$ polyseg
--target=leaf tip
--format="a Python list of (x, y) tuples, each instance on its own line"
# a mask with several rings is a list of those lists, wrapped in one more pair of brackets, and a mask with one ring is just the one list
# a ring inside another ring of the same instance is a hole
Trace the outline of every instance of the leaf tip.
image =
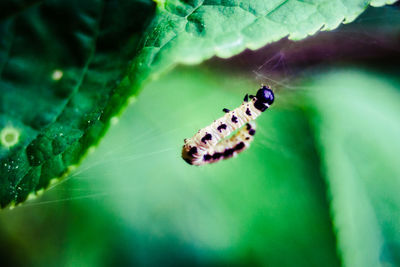
[(137, 100), (138, 99), (134, 96), (132, 96), (128, 98), (128, 104), (130, 105), (136, 102)]
[[(94, 147), (96, 146), (92, 146), (88, 148), (88, 154), (93, 154), (96, 148)], [(72, 169), (73, 171), (73, 168)]]
[(163, 9), (164, 9), (165, 5), (165, 0), (153, 0), (157, 5), (158, 8)]
[(28, 201), (31, 200), (35, 199), (37, 196), (35, 192), (30, 192), (32, 193), (29, 193), (26, 200)]
[(113, 116), (110, 120), (111, 125), (115, 125), (118, 124), (119, 120), (120, 119), (116, 116)]
[(54, 178), (49, 181), (49, 185), (51, 186), (57, 183), (59, 180), (58, 178)]

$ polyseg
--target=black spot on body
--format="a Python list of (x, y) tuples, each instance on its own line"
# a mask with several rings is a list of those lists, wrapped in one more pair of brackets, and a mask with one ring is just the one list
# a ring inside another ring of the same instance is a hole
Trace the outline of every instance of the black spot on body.
[(225, 130), (227, 128), (226, 124), (221, 124), (221, 125), (217, 127), (217, 129), (220, 133), (223, 128)]
[(236, 145), (234, 149), (236, 150), (240, 150), (244, 148), (245, 146), (246, 145), (242, 142), (240, 142), (240, 143)]
[(206, 144), (207, 140), (212, 140), (212, 135), (208, 133), (200, 140), (205, 144)]
[(191, 165), (193, 165), (192, 159), (184, 158), (182, 159), (186, 160), (184, 161)]
[(249, 108), (247, 108), (245, 113), (249, 116), (251, 116), (251, 112)]
[(203, 156), (203, 159), (206, 161), (212, 160), (210, 159), (212, 158), (211, 155), (207, 154)]
[(249, 130), (252, 128), (250, 124), (248, 122), (246, 125), (246, 129)]
[(244, 102), (248, 102), (248, 98), (249, 98), (247, 93), (244, 98)]
[(189, 150), (188, 155), (191, 156), (192, 156), (198, 152), (197, 147), (193, 147)]
[(267, 108), (267, 106), (262, 103), (263, 102), (257, 100), (254, 104), (254, 107), (261, 111), (262, 112), (264, 112)]
[(230, 110), (226, 108), (225, 109), (224, 107), (223, 112), (227, 113), (231, 111)]
[(233, 155), (234, 151), (234, 149), (226, 149), (223, 154), (225, 158), (226, 157), (231, 157)]
[(255, 130), (254, 129), (250, 129), (249, 132), (249, 134), (253, 136), (255, 134)]
[(231, 119), (232, 122), (237, 123), (238, 122), (237, 117), (233, 115)]
[(215, 160), (216, 160), (220, 158), (221, 156), (222, 158), (222, 153), (217, 152), (211, 157)]

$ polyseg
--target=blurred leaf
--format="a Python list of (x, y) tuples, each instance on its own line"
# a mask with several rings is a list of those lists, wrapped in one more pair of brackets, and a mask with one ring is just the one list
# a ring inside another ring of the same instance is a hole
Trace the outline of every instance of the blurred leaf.
[[(379, 261), (396, 265), (398, 237), (398, 176), (395, 153), (398, 149), (396, 118), (398, 111), (398, 83), (383, 75), (336, 69), (339, 73), (323, 76), (309, 75), (316, 78), (312, 84), (300, 84), (311, 90), (316, 114), (312, 112), (316, 135), (310, 126), (301, 91), (278, 91), (276, 101), (269, 111), (257, 119), (258, 131), (250, 149), (235, 158), (199, 168), (187, 165), (179, 156), (182, 140), (222, 114), (221, 107), (233, 108), (239, 104), (244, 93), (253, 91), (258, 82), (235, 73), (220, 73), (215, 69), (205, 71), (198, 67), (192, 68), (186, 67), (177, 69), (145, 88), (140, 101), (126, 112), (100, 145), (97, 152), (90, 155), (75, 173), (43, 197), (13, 210), (0, 213), (0, 241), (8, 247), (20, 252), (21, 261), (39, 266), (62, 262), (72, 266), (81, 263), (91, 266), (125, 265), (130, 266), (227, 266), (321, 266), (340, 266), (340, 261), (336, 253), (336, 244), (344, 256), (343, 263), (352, 266), (358, 263), (347, 258), (374, 260), (375, 250), (370, 250), (372, 257), (365, 254), (365, 247), (377, 248), (384, 243)], [(343, 163), (342, 155), (333, 155), (339, 163), (327, 161), (332, 153), (325, 149), (325, 143), (336, 151), (335, 146), (350, 152), (350, 160)], [(327, 175), (333, 200), (328, 204), (323, 176)], [(334, 236), (329, 210), (330, 203), (333, 207), (338, 240)], [(349, 164), (362, 174), (362, 179), (346, 173)], [(343, 142), (340, 132), (360, 141)], [(315, 136), (321, 144), (321, 151), (316, 151)], [(334, 183), (340, 186), (339, 194), (333, 194)], [(320, 171), (321, 153), (326, 172)], [(4, 249), (2, 259), (13, 256)], [(378, 233), (383, 238), (372, 238)]]
[(132, 87), (128, 80), (124, 78), (129, 59), (133, 58), (147, 21), (152, 17), (154, 5), (150, 0), (122, 1), (77, 1), (2, 1), (0, 5), (0, 94), (0, 133), (1, 137), (0, 156), (0, 206), (4, 206), (12, 202), (18, 203), (26, 199), (30, 193), (47, 187), (50, 181), (65, 174), (70, 166), (78, 163), (85, 151), (97, 142), (104, 132), (110, 119), (121, 107), (132, 93)]
[(159, 12), (149, 28), (143, 48), (136, 59), (130, 72), (131, 80), (145, 80), (149, 74), (155, 76), (179, 63), (188, 64), (199, 63), (215, 55), (220, 57), (227, 58), (237, 54), (248, 48), (255, 50), (286, 36), (294, 40), (300, 40), (321, 30), (331, 30), (336, 28), (342, 23), (348, 23), (354, 20), (366, 9), (368, 5), (379, 6), (396, 2), (396, 0), (336, 0), (324, 1), (316, 0), (308, 1), (286, 0), (234, 0), (230, 1), (212, 0), (158, 0)]
[[(332, 230), (324, 180), (319, 169), (320, 165), (307, 115), (297, 104), (297, 94), (291, 98), (291, 92), (278, 92), (276, 101), (271, 109), (257, 119), (257, 135), (250, 148), (235, 158), (199, 168), (188, 165), (180, 156), (184, 138), (192, 136), (197, 130), (223, 114), (222, 107), (232, 108), (240, 104), (244, 93), (255, 93), (259, 83), (248, 77), (231, 72), (221, 73), (215, 69), (207, 70), (201, 67), (182, 67), (175, 70), (147, 86), (141, 94), (141, 101), (129, 108), (100, 144), (95, 154), (90, 154), (79, 169), (44, 196), (13, 210), (0, 212), (0, 241), (15, 246), (14, 250), (23, 251), (25, 265), (41, 266), (61, 262), (68, 267), (80, 264), (91, 266), (299, 266), (317, 266), (322, 262), (327, 266), (336, 266), (340, 263), (335, 250), (336, 241)], [(38, 238), (42, 233), (46, 238)]]
[[(135, 258), (132, 251), (124, 251), (124, 257), (134, 262), (127, 265), (167, 266), (191, 266), (195, 260), (200, 266), (212, 262), (223, 265), (256, 266), (317, 266), (321, 261), (327, 266), (339, 266), (339, 261), (335, 249), (336, 241), (332, 231), (324, 181), (319, 169), (319, 161), (306, 115), (303, 110), (294, 104), (298, 100), (289, 93), (278, 92), (276, 102), (270, 110), (257, 119), (257, 135), (249, 150), (232, 159), (199, 168), (188, 165), (180, 156), (183, 139), (192, 136), (195, 132), (223, 114), (221, 108), (233, 108), (240, 104), (245, 93), (254, 93), (260, 83), (237, 73), (221, 73), (214, 69), (208, 71), (198, 67), (178, 68), (149, 85), (143, 91), (137, 104), (128, 109), (116, 126), (112, 128), (95, 153), (91, 154), (69, 180), (53, 190), (60, 190), (69, 184), (84, 191), (74, 192), (76, 197), (106, 192), (92, 203), (107, 203), (92, 208), (99, 211), (105, 208), (112, 210), (114, 221), (125, 226), (126, 236), (137, 255), (142, 255), (141, 259)], [(43, 199), (37, 199), (31, 204), (40, 203)]]
[(316, 108), (314, 116), (315, 135), (319, 141), (321, 155), (331, 195), (331, 209), (338, 238), (339, 246), (345, 266), (400, 266), (400, 197), (399, 193), (400, 183), (400, 167), (398, 155), (400, 148), (400, 125), (399, 121), (400, 107), (399, 81), (381, 75), (355, 71), (356, 70), (336, 71), (330, 74), (321, 76), (312, 83), (310, 90)]
[[(157, 75), (162, 71), (178, 63), (197, 63), (214, 55), (228, 57), (238, 53), (247, 47), (254, 49), (288, 35), (292, 39), (301, 39), (322, 29), (327, 30), (336, 28), (342, 21), (351, 22), (369, 5), (382, 5), (382, 1), (355, 0), (344, 2), (340, 0), (308, 3), (292, 0), (280, 1), (159, 1), (159, 10), (153, 20), (155, 4), (149, 0), (124, 1), (120, 0), (102, 1), (98, 0), (61, 2), (53, 0), (43, 1), (28, 0), (20, 1), (7, 0), (0, 3), (0, 78), (0, 135), (1, 139), (0, 156), (0, 206), (21, 202), (55, 182), (77, 164), (88, 149), (97, 143), (108, 127), (110, 120), (120, 112), (130, 96), (137, 92), (150, 73)], [(151, 19), (152, 23), (147, 32), (143, 31)]]

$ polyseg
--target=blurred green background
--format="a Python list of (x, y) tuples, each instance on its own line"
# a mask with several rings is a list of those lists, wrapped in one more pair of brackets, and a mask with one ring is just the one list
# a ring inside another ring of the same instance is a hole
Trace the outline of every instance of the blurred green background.
[[(179, 67), (146, 86), (136, 100), (114, 124), (100, 144), (69, 177), (40, 197), (12, 210), (3, 210), (0, 214), (0, 253), (2, 265), (69, 266), (312, 266), (400, 266), (400, 167), (398, 156), (400, 149), (400, 78), (397, 63), (378, 61), (389, 56), (377, 53), (374, 59), (365, 64), (365, 57), (305, 68), (295, 81), (290, 71), (298, 73), (301, 63), (279, 58), (290, 65), (275, 71), (282, 63), (267, 65), (268, 72), (262, 75), (253, 59), (240, 63), (251, 54), (229, 61), (216, 61), (195, 67)], [(201, 167), (190, 166), (180, 158), (183, 140), (222, 115), (222, 108), (237, 108), (245, 93), (255, 93), (261, 82), (273, 84), (276, 94), (276, 103), (257, 120), (257, 133), (251, 147), (236, 158)], [(362, 17), (359, 21), (364, 29), (372, 21)], [(398, 57), (399, 47), (389, 46), (394, 58)], [(275, 57), (276, 53), (272, 56), (258, 56), (263, 62)], [(371, 18), (382, 19), (375, 13)]]
[[(146, 87), (138, 99), (122, 116), (97, 148), (72, 175), (41, 197), (22, 206), (1, 212), (1, 235), (3, 250), (13, 246), (15, 254), (6, 254), (7, 260), (19, 264), (81, 266), (105, 266), (119, 264), (172, 266), (183, 265), (247, 265), (298, 266), (339, 265), (340, 259), (336, 251), (336, 231), (352, 231), (342, 243), (366, 257), (370, 253), (378, 253), (377, 259), (386, 260), (384, 246), (386, 242), (399, 240), (398, 208), (400, 203), (398, 194), (400, 172), (396, 156), (399, 149), (399, 80), (364, 71), (345, 69), (330, 71), (323, 75), (315, 75), (292, 92), (277, 90), (274, 106), (257, 120), (258, 132), (250, 149), (233, 159), (202, 167), (189, 166), (179, 157), (184, 139), (222, 114), (221, 107), (232, 108), (240, 104), (243, 94), (256, 90), (258, 83), (238, 73), (223, 73), (211, 68), (179, 68)], [(332, 225), (331, 218), (337, 219), (337, 229)], [(398, 264), (392, 256), (387, 261)], [(368, 236), (374, 240), (359, 240)]]

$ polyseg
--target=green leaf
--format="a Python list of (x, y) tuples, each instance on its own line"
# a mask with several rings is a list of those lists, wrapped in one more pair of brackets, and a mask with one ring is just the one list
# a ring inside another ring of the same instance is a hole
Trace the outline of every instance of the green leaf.
[(287, 0), (272, 0), (268, 1), (260, 0), (233, 0), (229, 1), (213, 0), (188, 0), (184, 1), (174, 0), (158, 1), (159, 12), (149, 29), (143, 48), (135, 61), (130, 74), (132, 80), (144, 80), (150, 74), (156, 77), (162, 72), (171, 68), (177, 64), (196, 64), (214, 56), (227, 58), (237, 54), (248, 48), (254, 50), (287, 36), (294, 40), (300, 40), (321, 30), (331, 30), (337, 28), (342, 22), (348, 23), (354, 20), (366, 9), (368, 5), (379, 6), (396, 2), (396, 0), (331, 0), (325, 1), (315, 0), (309, 1)]
[(4, 206), (10, 203), (18, 203), (26, 199), (31, 192), (37, 191), (48, 186), (52, 179), (65, 175), (72, 165), (77, 164), (89, 147), (95, 144), (103, 134), (111, 117), (115, 115), (134, 92), (130, 82), (126, 78), (127, 61), (133, 57), (137, 50), (142, 33), (153, 15), (155, 6), (151, 1), (77, 1), (45, 1), (25, 3), (6, 1), (1, 3), (0, 44), (0, 132), (1, 139), (0, 154), (0, 205)]
[(341, 71), (319, 77), (310, 86), (315, 112), (313, 118), (314, 124), (329, 188), (331, 197), (331, 210), (338, 237), (339, 246), (345, 266), (400, 266), (400, 197), (399, 193), (400, 183), (400, 167), (398, 154), (400, 150), (400, 129), (399, 118), (400, 110), (399, 81), (377, 74), (352, 70)]
[(85, 153), (100, 140), (112, 118), (120, 113), (130, 97), (136, 93), (150, 74), (154, 76), (178, 63), (198, 63), (212, 56), (229, 57), (248, 48), (255, 49), (286, 36), (293, 39), (301, 39), (322, 29), (327, 30), (336, 28), (342, 21), (351, 22), (369, 5), (381, 5), (383, 1), (346, 1), (304, 2), (291, 0), (283, 1), (158, 1), (158, 11), (155, 15), (155, 3), (148, 0), (122, 1), (115, 0), (107, 1), (96, 0), (86, 1), (37, 1), (33, 0), (17, 1), (8, 0), (0, 2), (0, 135), (1, 139), (0, 156), (0, 206), (23, 202), (31, 193), (39, 191), (68, 173), (82, 158)]
[[(82, 238), (93, 232), (93, 214), (103, 213), (112, 220), (106, 224), (120, 233), (131, 239), (133, 243), (122, 243), (118, 238), (113, 242), (103, 241), (108, 235), (101, 235), (92, 239), (87, 248), (105, 246), (99, 250), (102, 254), (113, 244), (123, 244), (116, 251), (129, 250), (126, 256), (137, 262), (128, 265), (141, 266), (140, 261), (144, 259), (149, 266), (160, 266), (167, 262), (174, 266), (209, 266), (211, 261), (213, 266), (317, 266), (322, 262), (327, 266), (336, 266), (340, 263), (335, 250), (335, 237), (332, 230), (324, 181), (319, 169), (319, 161), (307, 115), (295, 104), (298, 98), (290, 97), (291, 92), (280, 92), (273, 107), (257, 119), (257, 134), (249, 149), (234, 158), (198, 168), (187, 164), (180, 156), (183, 139), (191, 136), (198, 130), (222, 115), (222, 107), (233, 108), (240, 104), (245, 93), (254, 93), (258, 85), (254, 80), (232, 72), (221, 73), (216, 69), (209, 70), (199, 67), (185, 67), (176, 69), (146, 87), (140, 96), (140, 101), (126, 111), (116, 126), (111, 129), (95, 153), (90, 155), (72, 177), (44, 196), (20, 208), (13, 210), (12, 214), (22, 214), (31, 208), (51, 214), (50, 207), (63, 207), (63, 203), (46, 205), (46, 200), (58, 201), (68, 196), (67, 206), (79, 205), (92, 211), (70, 216), (79, 218), (76, 231), (61, 234), (70, 238), (72, 234), (76, 235), (76, 257), (68, 256), (68, 262), (74, 261), (78, 257), (91, 257), (81, 254)], [(16, 232), (29, 218), (21, 221), (17, 230), (4, 214), (5, 228)], [(29, 239), (21, 241), (29, 244)]]

